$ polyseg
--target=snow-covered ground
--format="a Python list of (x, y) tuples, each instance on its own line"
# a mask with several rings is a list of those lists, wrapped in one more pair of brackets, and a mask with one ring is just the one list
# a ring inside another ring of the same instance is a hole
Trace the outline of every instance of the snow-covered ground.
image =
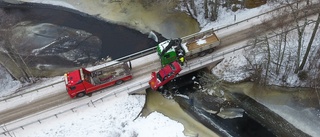
[(143, 137), (172, 137), (183, 136), (183, 125), (177, 122), (171, 120), (167, 117), (157, 112), (151, 114), (147, 117), (139, 117), (136, 119), (144, 104), (145, 100), (145, 96), (139, 95), (130, 96), (126, 93), (122, 93), (113, 98), (105, 102), (95, 103), (95, 107), (82, 107), (72, 112), (60, 115), (56, 119), (55, 117), (45, 120), (40, 123), (33, 124), (22, 129), (17, 130), (11, 133), (18, 137), (55, 137), (60, 136), (77, 137), (81, 136), (94, 137), (104, 136), (105, 137), (132, 137), (136, 136)]
[[(30, 125), (10, 133), (18, 137), (23, 136), (30, 136), (28, 137), (41, 136), (51, 137), (62, 136), (74, 137), (81, 136), (90, 136), (94, 137), (99, 136), (106, 136), (111, 137), (118, 136), (129, 137), (133, 136), (146, 137), (171, 137), (184, 137), (183, 131), (184, 129), (183, 125), (159, 113), (155, 112), (146, 117), (139, 117), (134, 120), (142, 108), (145, 101), (145, 97), (141, 95), (137, 96), (129, 96), (126, 94), (121, 94), (109, 100), (96, 104), (96, 107), (92, 107), (82, 108), (72, 112), (61, 115), (57, 118), (54, 117), (46, 120), (39, 123)], [(234, 15), (236, 15), (237, 21), (254, 16), (263, 12), (272, 7), (265, 5), (258, 8), (236, 12), (227, 11), (223, 8), (220, 8), (220, 14), (218, 20), (210, 24), (208, 20), (203, 20), (201, 16), (198, 16), (198, 20), (203, 28), (202, 31), (212, 28), (222, 27), (235, 22)], [(4, 74), (5, 78), (1, 78), (1, 87), (5, 87), (6, 95), (17, 88), (21, 86), (11, 79), (8, 74)], [(248, 21), (245, 25), (238, 25), (228, 29), (223, 33), (234, 31), (241, 29), (245, 26), (249, 27), (252, 22)], [(238, 59), (243, 60), (242, 55), (237, 55), (231, 58), (224, 61), (234, 64), (243, 65), (237, 60), (238, 63), (231, 63)], [(234, 72), (229, 74), (223, 74), (227, 77), (234, 76)], [(197, 4), (201, 4), (202, 0), (197, 0)], [(54, 0), (49, 2), (55, 2), (52, 4), (58, 4)], [(45, 2), (42, 0), (34, 1), (37, 2)], [(58, 2), (60, 5), (62, 2)], [(70, 8), (70, 5), (66, 6)], [(240, 79), (243, 76), (239, 76)], [(261, 20), (259, 19), (255, 21)]]
[(4, 96), (7, 96), (11, 94), (16, 90), (22, 86), (22, 84), (17, 80), (13, 80), (13, 79), (10, 75), (3, 67), (3, 66), (0, 65), (0, 83), (1, 87), (0, 98)]

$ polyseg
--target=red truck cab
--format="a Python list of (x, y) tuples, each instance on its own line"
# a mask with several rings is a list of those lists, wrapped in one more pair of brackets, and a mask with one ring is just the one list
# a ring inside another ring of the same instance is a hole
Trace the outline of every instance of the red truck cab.
[(150, 87), (155, 91), (159, 90), (159, 88), (162, 89), (161, 87), (176, 77), (177, 74), (182, 70), (180, 64), (176, 61), (173, 62), (165, 66), (160, 70), (156, 73), (157, 72), (152, 72), (151, 77), (152, 77), (150, 81), (149, 82)]
[(85, 69), (86, 68), (81, 68), (77, 70), (67, 73), (64, 76), (66, 87), (68, 93), (71, 98), (77, 97), (81, 97), (89, 93), (105, 88), (112, 86), (116, 84), (120, 84), (125, 81), (132, 79), (132, 76), (130, 70), (131, 70), (126, 63), (121, 63), (93, 71), (92, 72)]

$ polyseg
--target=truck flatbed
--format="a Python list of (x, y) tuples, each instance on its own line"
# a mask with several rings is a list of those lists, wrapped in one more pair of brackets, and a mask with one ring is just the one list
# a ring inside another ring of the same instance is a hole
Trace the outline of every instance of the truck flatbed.
[(119, 79), (121, 77), (125, 76), (130, 75), (130, 70), (128, 66), (124, 64), (117, 64), (110, 67), (108, 67), (93, 71), (92, 73), (92, 77), (91, 77), (93, 81), (91, 83), (95, 84), (93, 85), (101, 84), (106, 82), (111, 81), (115, 79)]
[(192, 40), (194, 41), (187, 42), (186, 46), (187, 46), (189, 51), (203, 47), (204, 47), (211, 44), (216, 42), (219, 41), (218, 37), (214, 34), (209, 34), (211, 35), (207, 35), (200, 39)]
[(66, 88), (70, 97), (72, 98), (77, 97), (81, 97), (85, 95), (101, 89), (109, 87), (129, 80), (132, 79), (131, 69), (126, 62), (120, 62), (118, 63), (114, 63), (109, 66), (103, 67), (99, 69), (92, 71), (90, 71), (84, 68), (79, 69), (65, 74), (65, 78)]

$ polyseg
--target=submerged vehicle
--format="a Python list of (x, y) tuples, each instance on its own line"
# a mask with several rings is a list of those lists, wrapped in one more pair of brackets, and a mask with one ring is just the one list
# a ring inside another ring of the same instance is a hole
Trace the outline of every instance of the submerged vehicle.
[(169, 82), (176, 77), (177, 73), (178, 75), (181, 70), (182, 70), (180, 64), (176, 61), (175, 61), (171, 63), (166, 65), (166, 66), (161, 69), (156, 73), (157, 72), (152, 72), (151, 79), (149, 82), (150, 87), (155, 91), (160, 91), (164, 89), (163, 86), (167, 83)]
[(131, 69), (130, 65), (127, 64), (129, 63), (121, 62), (110, 62), (112, 63), (108, 65), (110, 66), (105, 67), (92, 71), (90, 71), (84, 68), (79, 69), (65, 74), (64, 76), (66, 88), (68, 93), (71, 98), (78, 97), (82, 97), (88, 94), (98, 90), (112, 86), (117, 84), (121, 84), (126, 81), (132, 79)]

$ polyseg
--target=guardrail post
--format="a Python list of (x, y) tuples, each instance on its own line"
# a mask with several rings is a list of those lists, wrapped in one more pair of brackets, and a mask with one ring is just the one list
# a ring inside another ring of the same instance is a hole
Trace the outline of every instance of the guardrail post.
[(39, 120), (38, 121), (41, 125), (41, 121)]
[(100, 98), (102, 102), (103, 102), (103, 98)]
[(54, 114), (56, 118), (58, 118), (57, 114)]
[(74, 108), (73, 108), (71, 110), (74, 114)]
[(93, 102), (94, 101), (90, 100), (93, 106), (96, 107)]
[(114, 93), (114, 96), (117, 97), (116, 93)]
[(5, 123), (2, 127), (3, 131), (4, 130), (3, 134), (4, 133), (6, 137), (6, 134), (5, 133), (7, 132), (7, 130), (5, 126)]

